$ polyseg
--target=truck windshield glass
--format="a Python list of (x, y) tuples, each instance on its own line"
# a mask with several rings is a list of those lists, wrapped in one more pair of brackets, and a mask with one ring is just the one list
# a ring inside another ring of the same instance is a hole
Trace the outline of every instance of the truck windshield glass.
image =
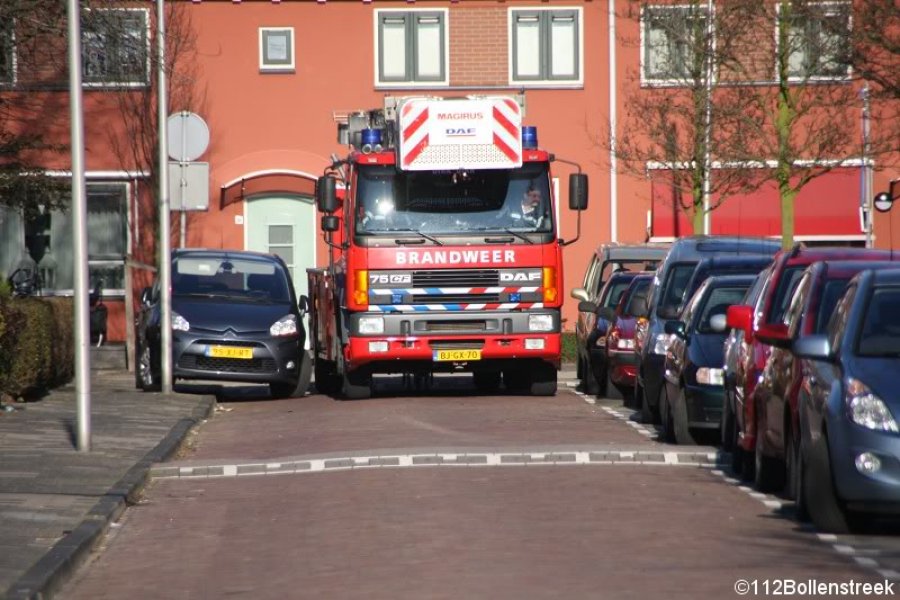
[(367, 235), (411, 231), (427, 234), (456, 234), (478, 232), (551, 232), (553, 228), (553, 212), (550, 200), (549, 178), (547, 163), (534, 163), (515, 169), (456, 171), (428, 171), (402, 172), (391, 166), (360, 166), (357, 179), (356, 234)]

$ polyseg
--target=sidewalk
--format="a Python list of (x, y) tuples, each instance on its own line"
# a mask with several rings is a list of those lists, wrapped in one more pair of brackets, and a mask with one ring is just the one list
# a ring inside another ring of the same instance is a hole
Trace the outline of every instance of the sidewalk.
[(210, 414), (215, 404), (214, 396), (179, 394), (148, 394), (135, 390), (133, 374), (116, 371), (97, 371), (92, 374), (91, 391), (92, 452), (80, 453), (75, 449), (78, 428), (75, 384), (55, 390), (39, 401), (14, 404), (14, 412), (0, 412), (0, 599), (50, 597), (82, 562), (110, 524), (141, 491), (152, 463), (163, 461), (177, 449), (191, 427)]

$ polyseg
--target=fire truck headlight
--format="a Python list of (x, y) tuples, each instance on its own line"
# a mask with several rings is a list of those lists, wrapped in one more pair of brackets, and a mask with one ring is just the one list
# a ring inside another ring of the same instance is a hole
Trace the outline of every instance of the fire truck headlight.
[(549, 332), (553, 330), (553, 316), (550, 314), (535, 314), (529, 316), (528, 326), (530, 331)]
[(364, 316), (359, 319), (359, 330), (360, 334), (382, 334), (384, 331), (384, 319), (380, 316)]

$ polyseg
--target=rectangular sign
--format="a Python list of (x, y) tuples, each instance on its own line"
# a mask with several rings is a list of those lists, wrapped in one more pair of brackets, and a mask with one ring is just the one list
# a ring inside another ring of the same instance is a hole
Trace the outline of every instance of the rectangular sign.
[(522, 166), (521, 107), (515, 99), (508, 97), (491, 97), (476, 99), (439, 99), (415, 98), (405, 101), (399, 108), (399, 138), (398, 150), (400, 167), (405, 170), (443, 170), (512, 168)]
[(437, 350), (433, 351), (433, 360), (437, 362), (442, 362), (451, 361), (455, 362), (466, 361), (475, 361), (481, 359), (481, 349), (446, 349), (444, 350)]
[(212, 346), (211, 346), (207, 350), (207, 356), (218, 358), (253, 359), (253, 347)]

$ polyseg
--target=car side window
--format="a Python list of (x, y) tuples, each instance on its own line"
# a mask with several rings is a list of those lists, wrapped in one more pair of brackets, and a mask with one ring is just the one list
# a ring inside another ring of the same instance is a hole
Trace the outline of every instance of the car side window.
[(792, 297), (783, 318), (783, 323), (787, 326), (790, 337), (795, 337), (799, 329), (803, 314), (803, 310), (806, 305), (812, 283), (812, 278), (811, 274), (807, 272), (803, 276)]
[(589, 295), (593, 295), (595, 292), (594, 280), (595, 282), (599, 261), (596, 254), (592, 259), (586, 272), (583, 284), (583, 288)]
[(839, 301), (830, 319), (826, 328), (826, 333), (831, 351), (836, 351), (841, 344), (844, 332), (844, 326), (847, 320), (847, 316), (852, 305), (858, 289), (856, 285), (852, 285), (848, 287), (843, 296)]

